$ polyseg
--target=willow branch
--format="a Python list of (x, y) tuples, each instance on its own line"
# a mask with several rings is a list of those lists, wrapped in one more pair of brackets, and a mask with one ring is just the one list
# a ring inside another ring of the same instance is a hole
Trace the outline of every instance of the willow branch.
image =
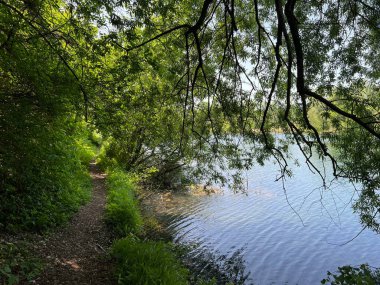
[[(373, 127), (367, 124), (354, 114), (349, 113), (341, 109), (328, 100), (322, 96), (312, 91), (305, 85), (304, 64), (304, 59), (303, 50), (299, 33), (298, 28), (298, 23), (294, 13), (295, 4), (296, 0), (289, 0), (285, 6), (285, 12), (290, 30), (292, 37), (296, 55), (297, 63), (297, 90), (300, 95), (302, 100), (304, 100), (305, 96), (309, 96), (324, 104), (337, 113), (345, 117), (350, 119), (355, 122), (361, 126), (377, 138), (380, 139), (380, 133), (376, 132)], [(321, 146), (324, 152), (326, 153), (326, 146), (320, 141), (318, 133), (314, 127), (313, 128), (307, 119), (306, 122), (316, 135), (317, 139)]]

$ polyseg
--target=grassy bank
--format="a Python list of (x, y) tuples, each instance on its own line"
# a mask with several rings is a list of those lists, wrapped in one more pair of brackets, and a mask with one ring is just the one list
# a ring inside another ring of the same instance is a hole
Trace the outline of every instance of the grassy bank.
[(119, 169), (115, 169), (107, 171), (107, 181), (106, 179), (107, 191), (106, 220), (118, 236), (125, 236), (132, 233), (136, 234), (142, 229), (142, 218), (135, 195), (136, 187), (133, 178)]
[(115, 231), (120, 238), (113, 243), (111, 253), (117, 264), (117, 276), (119, 284), (157, 284), (176, 285), (187, 284), (188, 271), (180, 263), (175, 256), (169, 244), (143, 239), (143, 224), (141, 215), (136, 197), (137, 186), (136, 185), (136, 179), (119, 169), (114, 168), (108, 171), (107, 184), (107, 194), (106, 217), (107, 221)]

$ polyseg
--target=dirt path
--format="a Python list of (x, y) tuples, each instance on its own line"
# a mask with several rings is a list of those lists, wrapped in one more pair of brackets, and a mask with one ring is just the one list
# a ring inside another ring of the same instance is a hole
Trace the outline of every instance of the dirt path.
[(82, 207), (67, 226), (40, 240), (34, 246), (38, 254), (43, 258), (46, 263), (45, 269), (39, 278), (35, 280), (36, 284), (47, 285), (102, 284), (106, 285), (111, 284), (116, 284), (112, 274), (112, 265), (106, 252), (112, 241), (112, 237), (107, 228), (103, 220), (104, 208), (106, 199), (105, 190), (105, 176), (93, 162), (90, 166), (90, 170), (93, 181), (93, 188), (92, 199), (89, 203)]

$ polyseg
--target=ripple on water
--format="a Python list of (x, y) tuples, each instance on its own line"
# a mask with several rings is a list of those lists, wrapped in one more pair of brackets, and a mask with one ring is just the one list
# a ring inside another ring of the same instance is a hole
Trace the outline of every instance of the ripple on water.
[(318, 284), (326, 275), (326, 271), (335, 271), (338, 266), (349, 264), (355, 265), (367, 262), (374, 266), (380, 266), (380, 241), (379, 236), (366, 229), (360, 236), (345, 246), (340, 245), (355, 236), (362, 228), (350, 207), (354, 193), (353, 187), (346, 182), (335, 182), (329, 190), (320, 189), (321, 182), (317, 176), (311, 174), (305, 166), (294, 170), (294, 177), (285, 182), (286, 190), (285, 194), (281, 182), (274, 182), (276, 170), (272, 163), (262, 167), (256, 167), (247, 173), (249, 189), (248, 195), (234, 194), (227, 189), (225, 193), (193, 199), (169, 210), (170, 214), (175, 217), (169, 221), (169, 227), (175, 236), (176, 241), (182, 243), (197, 243), (197, 248), (192, 252), (199, 255), (202, 250), (230, 256), (237, 250), (243, 248), (240, 253), (250, 277), (258, 285), (275, 284)]

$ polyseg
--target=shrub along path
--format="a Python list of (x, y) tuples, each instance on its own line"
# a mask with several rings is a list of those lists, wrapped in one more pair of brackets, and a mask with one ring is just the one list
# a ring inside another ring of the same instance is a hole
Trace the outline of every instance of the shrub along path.
[(107, 251), (113, 239), (112, 235), (107, 228), (103, 218), (106, 199), (105, 186), (105, 176), (94, 163), (91, 163), (90, 170), (93, 181), (93, 185), (92, 200), (82, 207), (67, 226), (54, 232), (34, 245), (36, 252), (45, 262), (45, 269), (39, 277), (35, 280), (37, 284), (45, 285), (80, 284), (116, 284), (113, 275), (112, 262), (110, 262)]

